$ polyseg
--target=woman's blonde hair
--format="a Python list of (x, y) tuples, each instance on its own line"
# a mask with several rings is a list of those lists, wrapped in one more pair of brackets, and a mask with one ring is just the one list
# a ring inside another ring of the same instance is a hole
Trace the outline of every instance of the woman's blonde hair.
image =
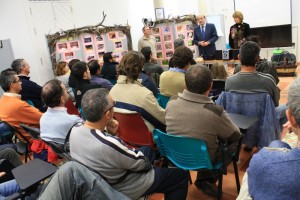
[(244, 18), (242, 12), (238, 11), (235, 11), (232, 16), (234, 18), (239, 18), (241, 21), (242, 22)]
[(217, 62), (215, 63), (211, 66), (211, 68), (212, 78), (215, 79), (220, 79), (224, 80), (227, 79), (228, 75), (223, 64), (221, 62)]
[(64, 72), (64, 69), (67, 64), (65, 61), (61, 61), (57, 63), (55, 69), (55, 75), (58, 76), (64, 75), (66, 72)]

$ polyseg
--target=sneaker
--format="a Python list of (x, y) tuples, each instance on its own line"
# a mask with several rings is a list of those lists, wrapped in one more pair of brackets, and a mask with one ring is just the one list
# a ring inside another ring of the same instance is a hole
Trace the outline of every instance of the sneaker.
[(214, 197), (217, 197), (218, 195), (218, 189), (216, 185), (212, 183), (205, 181), (197, 181), (194, 183), (197, 188), (201, 190), (204, 194)]

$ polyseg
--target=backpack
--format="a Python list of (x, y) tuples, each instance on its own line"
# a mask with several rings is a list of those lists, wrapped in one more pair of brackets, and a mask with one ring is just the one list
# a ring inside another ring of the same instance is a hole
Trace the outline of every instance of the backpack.
[(296, 65), (296, 56), (294, 54), (290, 53), (287, 51), (283, 51), (282, 53), (278, 54), (273, 54), (271, 58), (271, 60), (275, 65), (277, 67), (295, 67)]

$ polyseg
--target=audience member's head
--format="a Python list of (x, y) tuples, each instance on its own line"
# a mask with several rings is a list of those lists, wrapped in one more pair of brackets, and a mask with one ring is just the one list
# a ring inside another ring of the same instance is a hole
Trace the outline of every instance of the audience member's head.
[(13, 61), (11, 65), (11, 67), (18, 75), (20, 74), (29, 75), (30, 71), (30, 67), (26, 60), (22, 59), (17, 59)]
[(240, 48), (240, 52), (239, 56), (241, 63), (242, 66), (251, 66), (251, 67), (255, 66), (256, 62), (260, 59), (259, 55), (260, 53), (260, 49), (259, 45), (255, 42), (251, 41), (246, 41)]
[(63, 84), (60, 80), (54, 79), (49, 81), (43, 86), (41, 95), (42, 99), (42, 100), (47, 106), (52, 108), (55, 107), (60, 106), (64, 106), (67, 101), (69, 96), (68, 95), (64, 85)]
[(73, 66), (71, 72), (71, 73), (77, 80), (88, 79), (89, 81), (90, 77), (90, 72), (88, 67), (86, 63), (81, 61), (80, 62), (76, 62)]
[[(300, 78), (297, 78), (291, 85), (289, 88), (288, 97), (288, 104), (287, 116), (293, 128), (299, 128), (300, 126)], [(297, 132), (299, 132), (298, 130)]]
[(182, 38), (178, 38), (174, 40), (174, 49), (175, 49), (181, 46), (184, 46), (184, 40)]
[(127, 77), (127, 81), (133, 82), (134, 81), (139, 77), (139, 73), (141, 72), (144, 65), (144, 61), (145, 59), (141, 52), (134, 51), (130, 51), (126, 53), (122, 59), (117, 69), (117, 74), (120, 75), (124, 75)]
[(114, 56), (113, 52), (108, 52), (104, 54), (103, 59), (104, 63), (113, 62), (114, 62), (114, 60), (115, 56)]
[(228, 75), (223, 64), (221, 62), (217, 62), (215, 63), (211, 66), (211, 68), (212, 78), (215, 79), (223, 79), (223, 80), (227, 79)]
[(200, 94), (204, 94), (210, 90), (212, 85), (212, 76), (211, 72), (206, 66), (198, 64), (194, 65), (193, 65), (186, 71), (185, 76), (185, 81), (187, 90), (193, 93)]
[(22, 89), (22, 83), (20, 79), (17, 75), (15, 71), (13, 71), (10, 69), (5, 69), (7, 70), (3, 70), (0, 75), (0, 84), (4, 92), (9, 92), (19, 94)]
[(113, 118), (113, 110), (114, 102), (109, 94), (109, 90), (108, 90), (104, 88), (98, 88), (94, 89), (91, 89), (86, 92), (83, 96), (81, 104), (82, 109), (87, 121), (95, 123), (103, 119), (106, 123)]
[(66, 74), (67, 72), (68, 74), (69, 68), (68, 64), (64, 61), (61, 61), (57, 63), (55, 69), (55, 75), (57, 76), (61, 76)]
[(151, 47), (147, 46), (145, 48), (144, 46), (141, 50), (142, 55), (143, 54), (145, 58), (145, 62), (149, 62), (151, 58), (152, 54)]
[(176, 48), (173, 57), (173, 66), (177, 68), (181, 68), (182, 69), (189, 66), (193, 58), (193, 54), (191, 50), (187, 47), (183, 46)]
[(73, 65), (78, 62), (80, 62), (80, 60), (78, 59), (73, 59), (69, 62), (68, 66), (69, 65), (70, 70), (72, 70)]
[(92, 60), (88, 62), (88, 65), (90, 72), (91, 75), (99, 75), (100, 73), (100, 66), (97, 60)]

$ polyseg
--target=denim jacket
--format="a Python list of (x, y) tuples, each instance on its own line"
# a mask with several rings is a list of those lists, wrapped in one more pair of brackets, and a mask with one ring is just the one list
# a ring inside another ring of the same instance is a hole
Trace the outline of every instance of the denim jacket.
[(221, 106), (229, 113), (235, 113), (255, 117), (256, 117), (260, 120), (248, 130), (244, 138), (244, 143), (251, 147), (257, 146), (260, 147), (268, 146), (272, 140), (280, 139), (279, 121), (276, 116), (275, 108), (274, 104), (270, 95), (266, 93), (239, 93), (227, 92), (223, 92), (216, 101), (216, 105), (217, 104)]

